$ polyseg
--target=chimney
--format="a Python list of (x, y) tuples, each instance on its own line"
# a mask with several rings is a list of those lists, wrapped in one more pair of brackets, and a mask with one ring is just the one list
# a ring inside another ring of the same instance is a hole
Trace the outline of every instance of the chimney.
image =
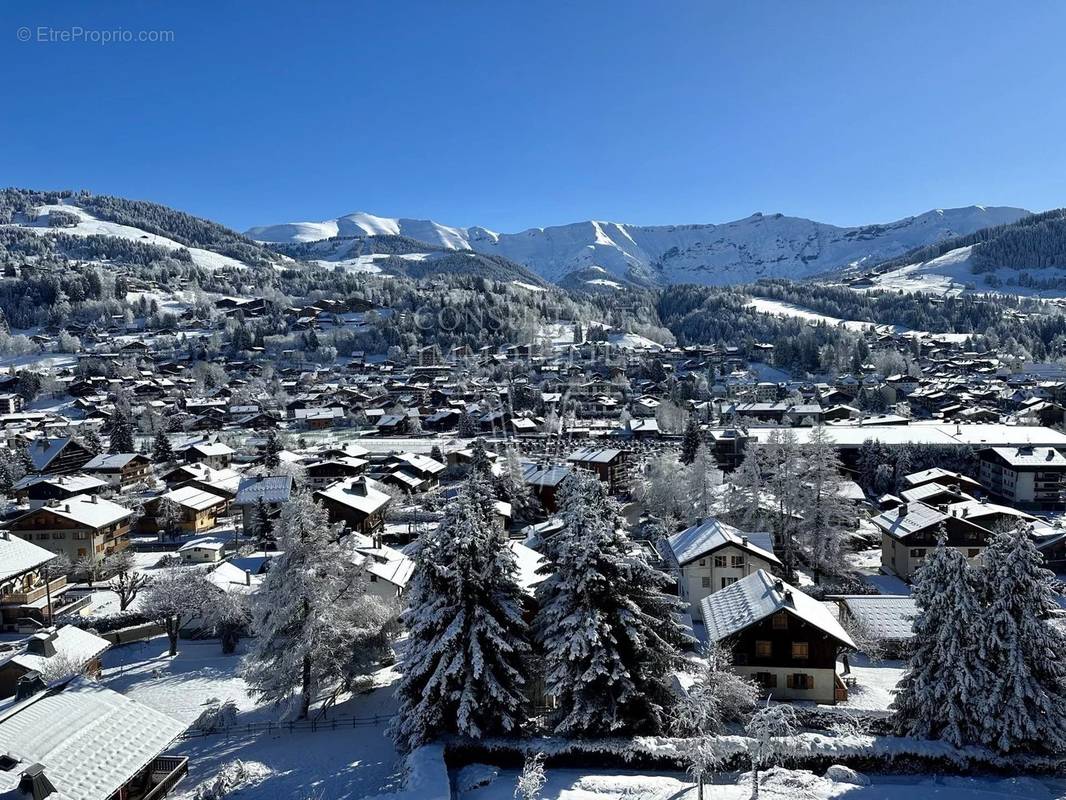
[(98, 503), (98, 499), (97, 495), (93, 494), (91, 495), (90, 496), (90, 502), (94, 504)]
[(367, 496), (367, 487), (365, 478), (359, 478), (352, 482), (349, 489), (350, 493), (356, 494), (362, 496)]
[(63, 506), (63, 510), (65, 514), (70, 512), (70, 504), (66, 502)]
[(774, 582), (774, 590), (779, 593), (784, 592), (784, 585), (782, 580), (776, 579)]
[(245, 575), (245, 584), (246, 586), (250, 586), (251, 582), (251, 573), (248, 569), (244, 571)]
[(47, 685), (39, 672), (31, 670), (20, 677), (17, 682), (16, 689), (16, 701), (20, 701), (31, 697), (47, 688)]
[(41, 800), (54, 794), (56, 790), (44, 772), (44, 767), (37, 762), (27, 767), (19, 778), (18, 791), (26, 800)]

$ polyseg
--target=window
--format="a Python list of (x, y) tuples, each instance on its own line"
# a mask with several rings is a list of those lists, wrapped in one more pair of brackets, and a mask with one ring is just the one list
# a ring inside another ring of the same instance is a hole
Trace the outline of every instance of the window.
[(711, 581), (710, 577), (705, 576), (701, 578), (701, 588), (707, 589), (711, 587)]
[(706, 566), (706, 560), (707, 559), (703, 558), (699, 560), (698, 565), (702, 567)]
[(800, 673), (794, 673), (787, 676), (787, 687), (792, 689), (803, 690), (809, 690), (814, 688), (813, 676), (808, 674)]
[(372, 573), (369, 577), (370, 582), (376, 582), (378, 581), (378, 577), (377, 575)]
[(714, 556), (714, 566), (717, 568), (725, 568), (727, 565), (727, 560), (725, 556)]
[(58, 540), (67, 538), (65, 532), (60, 531), (56, 531), (52, 533), (52, 539)]
[(797, 641), (791, 644), (792, 659), (805, 659), (809, 658), (809, 643)]
[(910, 550), (910, 558), (924, 558), (926, 555), (926, 548), (914, 548)]
[(758, 658), (768, 658), (772, 656), (772, 642), (767, 640), (757, 640), (755, 643), (755, 653)]
[(774, 630), (787, 630), (788, 626), (788, 613), (783, 611), (775, 614), (772, 619), (772, 625)]
[(721, 580), (721, 588), (725, 588), (737, 582), (738, 579), (734, 577), (723, 577)]
[(967, 557), (972, 558), (976, 557), (980, 555), (980, 548), (969, 548), (967, 551)]
[(744, 568), (744, 556), (731, 556), (731, 567), (736, 568)]
[(762, 688), (777, 688), (777, 675), (767, 672), (756, 672), (754, 676), (756, 683)]

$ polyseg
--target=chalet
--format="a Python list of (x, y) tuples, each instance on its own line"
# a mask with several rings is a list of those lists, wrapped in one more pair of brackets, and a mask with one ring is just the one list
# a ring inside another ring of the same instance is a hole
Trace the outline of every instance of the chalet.
[(125, 488), (137, 483), (148, 480), (151, 475), (151, 460), (146, 456), (139, 453), (126, 453), (112, 454), (99, 454), (85, 464), (82, 469), (87, 473), (106, 480), (109, 484), (115, 487)]
[(660, 552), (677, 582), (679, 596), (688, 603), (694, 621), (701, 621), (701, 602), (707, 595), (731, 585), (757, 570), (773, 571), (781, 569), (781, 563), (774, 553), (771, 533), (748, 533), (728, 525), (712, 517), (662, 541)]
[(557, 496), (559, 491), (572, 474), (569, 467), (565, 465), (554, 465), (529, 462), (522, 462), (522, 473), (523, 481), (548, 513), (554, 513), (558, 508)]
[(142, 520), (142, 528), (150, 532), (169, 533), (162, 529), (161, 506), (165, 500), (177, 506), (180, 516), (179, 529), (185, 533), (194, 534), (208, 530), (216, 525), (218, 516), (225, 511), (229, 501), (224, 497), (192, 486), (187, 485), (167, 492), (145, 503), (146, 516)]
[(937, 467), (905, 475), (903, 481), (909, 489), (934, 482), (947, 487), (954, 487), (971, 494), (982, 489), (981, 484), (977, 481), (960, 473)]
[(38, 508), (49, 503), (66, 500), (80, 494), (98, 494), (109, 485), (107, 481), (86, 475), (76, 474), (68, 474), (42, 475), (30, 474), (13, 484), (11, 492), (17, 499), (28, 501), (30, 508)]
[(234, 453), (233, 449), (223, 443), (216, 441), (212, 442), (198, 442), (187, 447), (184, 451), (187, 462), (200, 462), (214, 469), (221, 469), (229, 467)]
[(208, 563), (219, 563), (223, 558), (227, 543), (218, 537), (206, 536), (191, 540), (183, 544), (178, 550), (178, 554), (184, 562), (197, 564)]
[(0, 770), (0, 796), (36, 800), (51, 797), (61, 800), (110, 800), (114, 798), (164, 798), (188, 771), (188, 757), (162, 755), (185, 730), (186, 725), (130, 698), (81, 676), (53, 688), (46, 688), (38, 676), (30, 680), (23, 679), (16, 691), (16, 700), (0, 714), (0, 752), (4, 753), (4, 769)]
[(586, 447), (570, 453), (566, 459), (573, 467), (594, 473), (603, 482), (607, 484), (608, 490), (611, 494), (621, 494), (629, 490), (629, 451), (608, 448)]
[(132, 510), (94, 495), (81, 494), (53, 504), (34, 509), (9, 522), (9, 529), (18, 536), (54, 553), (66, 555), (71, 561), (89, 557), (98, 563), (113, 553), (125, 549), (128, 545), (129, 522), (133, 514)]
[(256, 522), (256, 513), (259, 508), (265, 507), (268, 519), (275, 519), (291, 498), (293, 487), (293, 478), (287, 475), (278, 476), (251, 476), (242, 478), (233, 502), (234, 506), (240, 508), (242, 513), (242, 527), (246, 535), (252, 535)]
[(39, 473), (64, 473), (77, 471), (96, 455), (71, 437), (60, 437), (56, 438), (40, 437), (31, 442), (26, 448), (33, 471)]
[(396, 463), (396, 468), (415, 476), (425, 483), (425, 488), (432, 488), (439, 484), (440, 475), (447, 469), (447, 465), (427, 456), (408, 452), (397, 454), (392, 460)]
[(64, 600), (67, 590), (67, 576), (57, 576), (46, 582), (45, 566), (55, 558), (55, 554), (31, 542), (5, 531), (0, 531), (0, 629), (7, 631), (34, 630), (39, 626), (51, 624), (54, 614), (68, 604)]
[(335, 458), (314, 461), (303, 466), (306, 482), (314, 488), (323, 488), (337, 481), (363, 474), (368, 463), (365, 459), (348, 456), (339, 456)]
[(929, 553), (937, 544), (938, 532), (943, 528), (949, 546), (956, 548), (968, 559), (975, 562), (979, 559), (992, 534), (989, 530), (968, 519), (964, 513), (954, 514), (939, 510), (920, 502), (905, 502), (876, 516), (871, 521), (881, 532), (881, 566), (885, 572), (910, 581)]
[(102, 670), (101, 656), (111, 646), (109, 641), (94, 634), (71, 625), (59, 627), (46, 627), (36, 631), (25, 641), (6, 653), (0, 653), (0, 699), (15, 696), (20, 681), (33, 673), (44, 675), (49, 674), (51, 664), (61, 661), (78, 665), (82, 673), (96, 678)]
[(372, 479), (363, 476), (339, 482), (323, 490), (316, 491), (314, 496), (326, 507), (331, 522), (342, 522), (354, 531), (365, 534), (370, 534), (382, 528), (384, 523), (384, 514), (391, 498), (382, 485)]
[(855, 643), (826, 606), (763, 570), (759, 570), (736, 582), (703, 598), (701, 612), (708, 639), (731, 649), (734, 671), (753, 680), (772, 697), (779, 700), (810, 700), (818, 703), (833, 704), (847, 699), (847, 689), (836, 670), (837, 657), (844, 651), (856, 649)]
[(914, 638), (913, 623), (917, 613), (916, 602), (908, 595), (879, 595), (839, 595), (826, 598), (838, 604), (838, 620), (849, 630), (857, 631), (861, 641), (870, 643), (888, 658), (906, 658)]

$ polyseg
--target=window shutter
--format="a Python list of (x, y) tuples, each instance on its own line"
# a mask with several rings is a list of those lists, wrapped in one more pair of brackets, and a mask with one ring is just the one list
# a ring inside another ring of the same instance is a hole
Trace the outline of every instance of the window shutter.
[(787, 676), (786, 685), (787, 683), (787, 688), (791, 689), (794, 688), (795, 678), (794, 674), (789, 673)]

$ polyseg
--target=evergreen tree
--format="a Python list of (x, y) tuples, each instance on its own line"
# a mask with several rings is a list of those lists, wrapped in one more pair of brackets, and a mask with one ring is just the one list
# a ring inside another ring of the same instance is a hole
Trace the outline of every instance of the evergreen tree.
[(679, 650), (691, 641), (674, 617), (682, 609), (679, 599), (663, 591), (670, 579), (650, 565), (621, 528), (620, 508), (595, 476), (580, 471), (570, 479), (561, 500), (564, 528), (546, 546), (549, 575), (537, 588), (538, 612), (535, 629), (544, 656), (546, 689), (559, 701), (553, 730), (562, 736), (657, 733), (665, 727), (668, 710), (674, 703), (668, 677), (679, 662)]
[(979, 603), (972, 572), (961, 552), (947, 545), (942, 531), (937, 546), (917, 572), (913, 595), (919, 612), (914, 623), (915, 643), (907, 671), (899, 683), (893, 704), (895, 730), (902, 735), (946, 740), (957, 746), (980, 741), (985, 724), (981, 710), (991, 678), (981, 652), (984, 646), (986, 616)]
[(495, 521), (495, 501), (487, 481), (479, 470), (473, 470), (457, 498), (451, 502), (438, 529), (423, 533), (417, 547), (415, 573), (408, 590), (408, 607), (402, 618), (409, 632), (409, 644), (398, 691), (399, 711), (392, 731), (398, 746), (410, 750), (447, 732), (476, 738), (518, 732), (524, 721), (526, 674), (525, 660), (530, 650), (514, 557)]
[(255, 540), (256, 548), (263, 550), (274, 540), (273, 526), (268, 507), (263, 497), (259, 497), (252, 512), (251, 523), (251, 532)]
[(116, 409), (110, 422), (109, 439), (109, 453), (130, 453), (135, 451), (132, 419), (125, 413)]
[(998, 533), (984, 552), (984, 568), (978, 572), (986, 619), (985, 656), (992, 683), (982, 698), (985, 704), (985, 743), (1004, 752), (1038, 749), (1062, 752), (1066, 747), (1066, 666), (1061, 659), (1066, 652), (1066, 638), (1059, 627), (1049, 624), (1050, 611), (1057, 607), (1054, 587), (1055, 575), (1043, 566), (1043, 557), (1037, 549), (1025, 524), (1014, 529)]
[(689, 465), (694, 461), (696, 454), (701, 442), (700, 429), (698, 422), (694, 415), (689, 417), (684, 432), (681, 447), (680, 462), (685, 465)]
[(479, 473), (487, 479), (491, 479), (492, 475), (492, 462), (487, 453), (483, 439), (477, 438), (474, 442), (471, 448), (471, 465), (472, 471)]
[(165, 432), (161, 430), (156, 435), (153, 442), (153, 461), (158, 464), (163, 464), (171, 462), (175, 456), (169, 439)]
[(241, 670), (252, 694), (276, 704), (295, 700), (299, 694), (299, 717), (307, 717), (312, 699), (324, 691), (348, 687), (361, 676), (352, 670), (353, 663), (364, 664), (387, 653), (391, 610), (380, 600), (362, 591), (365, 576), (358, 570), (350, 553), (338, 542), (339, 526), (329, 523), (325, 509), (316, 503), (310, 493), (297, 493), (284, 507), (276, 531), (280, 550), (257, 593), (251, 597), (251, 627), (256, 641)]
[(713, 514), (717, 503), (716, 489), (721, 485), (721, 472), (718, 468), (712, 455), (706, 446), (701, 442), (698, 447), (695, 456), (686, 471), (685, 477), (690, 507), (695, 520), (701, 520)]
[(765, 450), (753, 442), (746, 447), (744, 458), (739, 466), (730, 476), (730, 486), (725, 496), (726, 512), (731, 523), (745, 530), (763, 530), (767, 515), (763, 506), (768, 497), (767, 475), (769, 471)]
[(84, 447), (95, 454), (103, 453), (104, 447), (98, 435), (95, 430), (89, 428), (82, 433), (81, 437), (81, 441)]
[(283, 448), (276, 430), (271, 430), (267, 438), (263, 462), (265, 467), (270, 470), (277, 469), (280, 465), (280, 459), (279, 455)]
[(469, 414), (465, 413), (461, 413), (459, 419), (457, 432), (459, 437), (464, 438), (473, 438), (477, 436), (477, 427), (474, 418)]

